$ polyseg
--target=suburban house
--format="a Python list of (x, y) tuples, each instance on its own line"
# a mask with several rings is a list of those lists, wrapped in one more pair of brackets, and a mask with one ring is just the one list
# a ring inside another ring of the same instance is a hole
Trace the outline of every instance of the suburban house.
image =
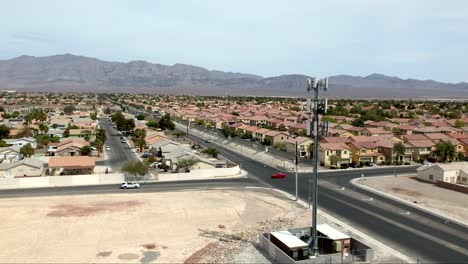
[(421, 159), (426, 160), (430, 157), (435, 146), (434, 142), (430, 140), (411, 140), (407, 142), (409, 145), (413, 146), (414, 151), (413, 160), (417, 161), (417, 160)]
[(61, 157), (50, 157), (48, 165), (49, 173), (51, 176), (58, 175), (75, 175), (92, 174), (95, 166), (95, 159), (87, 156), (63, 156)]
[(0, 150), (0, 164), (1, 162), (5, 163), (17, 161), (22, 159), (22, 155), (20, 152), (20, 147), (18, 146), (12, 146), (8, 147), (1, 147)]
[(91, 137), (91, 136), (95, 135), (94, 134), (93, 130), (89, 129), (70, 129), (69, 132), (70, 137), (73, 138), (85, 138), (87, 136)]
[(264, 128), (260, 128), (256, 130), (252, 133), (252, 137), (256, 140), (262, 142), (266, 139), (265, 138), (266, 133), (270, 131), (270, 130)]
[(385, 155), (379, 152), (379, 149), (377, 144), (373, 142), (351, 142), (347, 144), (350, 148), (352, 155), (352, 159), (354, 163), (358, 164), (362, 162), (368, 162), (379, 163), (385, 161)]
[(145, 141), (147, 145), (148, 148), (159, 148), (161, 145), (161, 143), (168, 142), (172, 141), (170, 140), (166, 137), (155, 134), (157, 135), (153, 135), (145, 137)]
[(369, 127), (364, 129), (359, 133), (363, 136), (376, 136), (387, 135), (391, 135), (394, 134), (390, 131), (385, 130), (380, 128), (373, 127)]
[(408, 125), (402, 125), (398, 128), (400, 129), (400, 134), (403, 135), (412, 134), (412, 131), (417, 128), (416, 126)]
[(431, 166), (422, 166), (417, 169), (417, 178), (423, 180), (427, 181), (434, 182), (440, 181), (455, 184), (459, 184), (468, 185), (468, 162), (456, 162), (454, 163), (448, 163), (446, 164), (442, 163), (438, 163)]
[[(319, 143), (319, 151), (318, 155), (320, 163), (323, 166), (338, 165), (346, 163), (351, 163), (351, 152), (349, 147), (344, 143)], [(338, 158), (330, 158), (335, 155)], [(336, 159), (336, 162), (333, 162), (333, 159)]]
[(408, 135), (403, 135), (401, 136), (404, 141), (406, 142), (416, 140), (426, 140), (430, 139), (425, 135), (421, 134), (406, 134)]
[(463, 145), (465, 152), (465, 157), (468, 157), (468, 138), (466, 139), (461, 139), (459, 140)]
[(326, 143), (346, 143), (350, 142), (350, 140), (349, 138), (339, 137), (323, 137), (321, 140), (321, 142)]
[(0, 178), (28, 177), (34, 177), (41, 176), (43, 172), (44, 166), (43, 161), (33, 158), (26, 158), (21, 160), (9, 163), (0, 163)]
[(47, 154), (49, 156), (80, 156), (81, 154), (81, 148), (90, 144), (84, 140), (74, 138), (70, 138), (61, 142), (55, 143), (50, 143), (48, 147)]
[(61, 128), (65, 129), (72, 122), (72, 118), (60, 116), (52, 116), (50, 119), (49, 124), (50, 122), (50, 126), (58, 128)]
[(35, 150), (37, 147), (36, 141), (35, 139), (31, 137), (26, 137), (28, 138), (9, 139), (4, 139), (5, 143), (13, 146), (17, 146), (21, 147), (27, 144), (30, 144)]
[(410, 145), (406, 143), (403, 143), (405, 147), (405, 153), (402, 154), (404, 155), (399, 155), (398, 153), (394, 151), (394, 147), (397, 142), (396, 142), (392, 140), (381, 140), (374, 143), (378, 146), (378, 152), (382, 153), (385, 157), (385, 160), (390, 161), (407, 161), (409, 162), (413, 160), (413, 146)]
[(296, 141), (297, 143), (297, 155), (300, 157), (305, 157), (309, 156), (309, 146), (314, 143), (313, 142), (310, 138), (304, 137), (298, 137), (294, 138), (290, 137), (289, 138), (285, 140), (286, 150), (287, 152), (291, 153), (295, 153), (296, 149)]
[(266, 125), (267, 123), (268, 118), (265, 116), (252, 116), (254, 117), (250, 117), (250, 125), (255, 126)]
[(270, 141), (271, 143), (271, 145), (274, 145), (283, 142), (289, 137), (289, 132), (277, 131), (270, 130), (264, 134), (264, 140)]

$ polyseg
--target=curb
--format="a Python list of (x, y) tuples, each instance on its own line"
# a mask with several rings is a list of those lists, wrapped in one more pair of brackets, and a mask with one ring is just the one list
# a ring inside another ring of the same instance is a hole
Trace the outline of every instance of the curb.
[[(452, 218), (449, 216), (434, 212), (418, 204), (415, 204), (410, 202), (406, 200), (395, 196), (373, 188), (358, 183), (356, 182), (362, 179), (360, 178), (355, 178), (350, 181), (351, 184), (356, 187), (370, 192), (393, 200), (404, 204), (414, 208), (425, 212), (441, 218), (447, 220), (445, 221), (454, 222), (464, 227), (468, 227), (468, 224)], [(378, 178), (387, 177), (396, 177), (394, 176), (381, 176)], [(376, 178), (374, 177), (364, 177), (367, 178)]]

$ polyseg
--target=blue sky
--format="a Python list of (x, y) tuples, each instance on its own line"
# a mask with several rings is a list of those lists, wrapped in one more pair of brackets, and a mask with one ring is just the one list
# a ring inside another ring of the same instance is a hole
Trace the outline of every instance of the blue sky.
[(431, 79), (448, 82), (468, 81), (468, 0), (338, 0), (316, 1), (236, 0), (162, 1), (152, 0), (144, 1), (94, 0), (56, 1), (48, 0), (34, 1), (15, 0), (2, 2), (0, 13), (0, 59), (9, 59), (21, 55), (44, 56), (69, 53), (113, 61), (145, 60), (154, 63), (168, 64), (183, 63), (196, 65), (210, 69), (257, 74), (265, 77), (294, 73), (321, 76), (344, 74), (365, 76), (375, 72), (403, 78)]

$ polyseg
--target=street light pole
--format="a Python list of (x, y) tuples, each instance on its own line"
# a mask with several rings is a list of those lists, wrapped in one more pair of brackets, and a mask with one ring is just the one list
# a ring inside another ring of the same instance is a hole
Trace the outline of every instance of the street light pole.
[(297, 202), (298, 198), (298, 152), (297, 139), (296, 137), (295, 148), (295, 182), (296, 188), (295, 187), (296, 194), (295, 199)]
[[(315, 78), (311, 79), (307, 79), (307, 90), (311, 95), (312, 98), (308, 99), (308, 110), (313, 116), (313, 133), (314, 139), (313, 144), (313, 192), (312, 196), (313, 200), (312, 217), (312, 225), (311, 236), (308, 242), (309, 245), (312, 249), (312, 253), (316, 255), (318, 254), (317, 221), (318, 190), (318, 142), (319, 120), (319, 114), (325, 114), (327, 106), (327, 100), (319, 100), (319, 90), (327, 91), (328, 87), (328, 79), (324, 79), (318, 80)], [(327, 133), (328, 127), (326, 121), (322, 127), (322, 133)], [(310, 131), (310, 128), (307, 130)]]

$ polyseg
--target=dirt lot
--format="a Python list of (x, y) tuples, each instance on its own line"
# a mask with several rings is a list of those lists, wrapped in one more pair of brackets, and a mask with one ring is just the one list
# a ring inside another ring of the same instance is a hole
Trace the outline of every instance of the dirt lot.
[(258, 222), (273, 218), (293, 218), (304, 211), (295, 203), (280, 196), (260, 191), (245, 191), (217, 190), (211, 191), (178, 192), (141, 194), (136, 192), (131, 194), (77, 196), (6, 199), (0, 200), (0, 209), (2, 217), (0, 248), (0, 263), (41, 263), (100, 262), (113, 263), (182, 262), (191, 257), (211, 242), (224, 239), (229, 240), (234, 237), (241, 238), (246, 235), (245, 230), (257, 226)]
[(459, 221), (468, 224), (467, 194), (438, 187), (433, 184), (419, 181), (412, 176), (406, 177), (371, 177), (358, 181), (358, 183), (386, 193), (407, 201), (411, 203), (417, 202), (417, 205), (421, 206), (431, 211)]

